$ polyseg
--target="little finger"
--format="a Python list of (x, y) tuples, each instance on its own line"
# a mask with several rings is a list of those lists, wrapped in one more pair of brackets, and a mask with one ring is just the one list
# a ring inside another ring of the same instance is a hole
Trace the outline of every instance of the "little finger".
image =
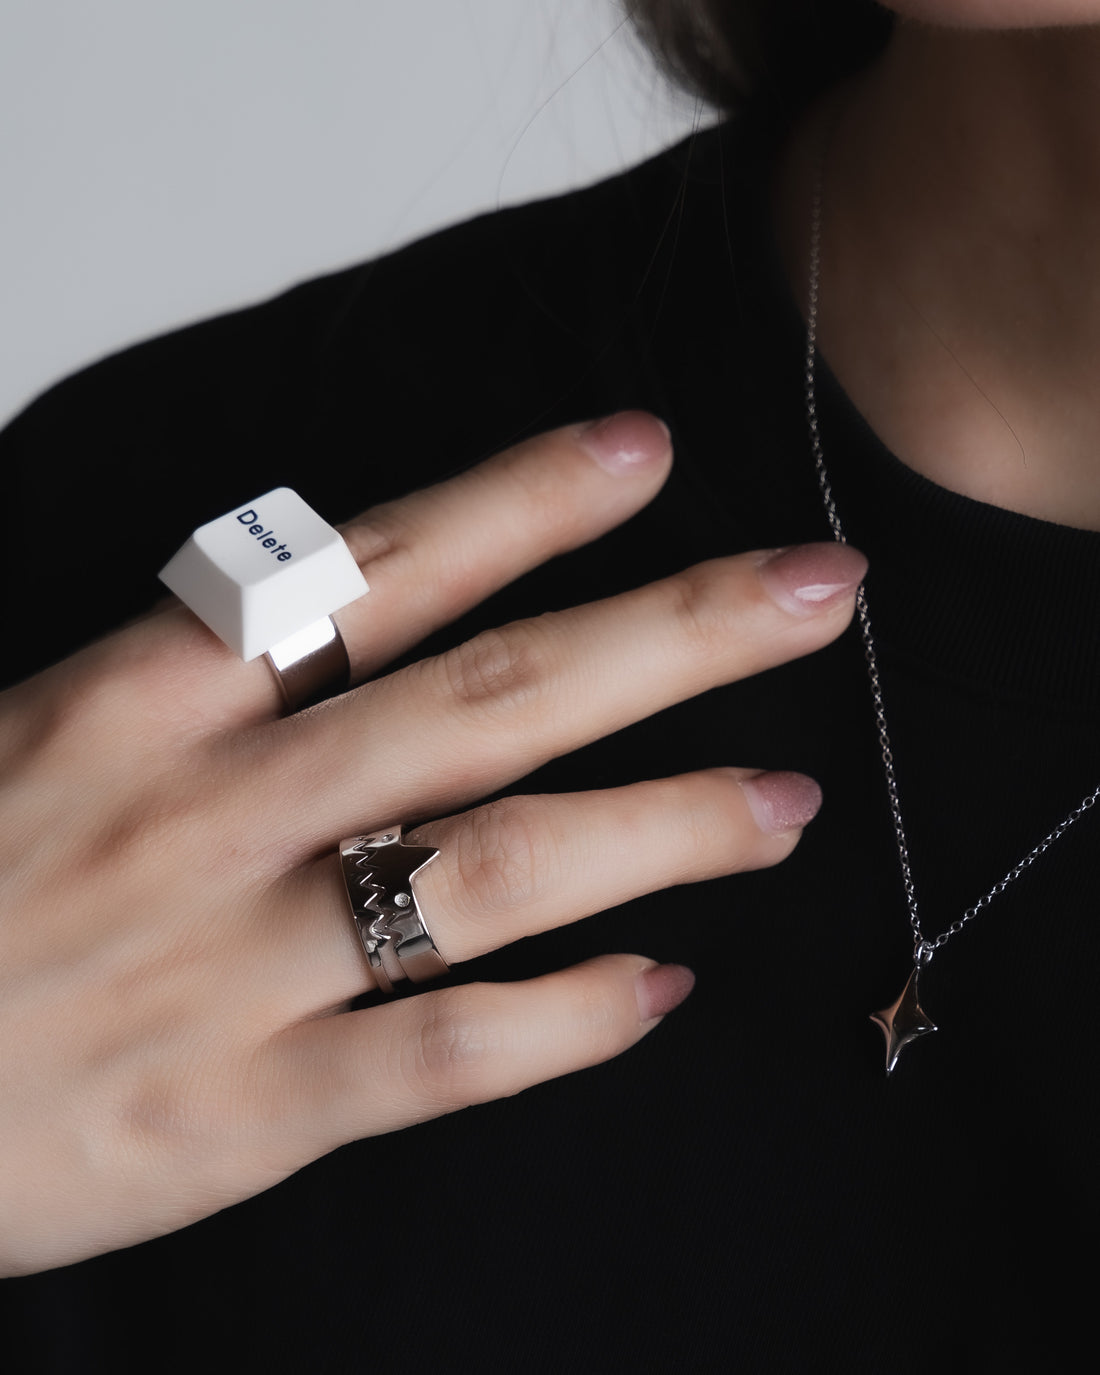
[(694, 976), (680, 965), (660, 966), (638, 955), (609, 955), (522, 983), (476, 984), (442, 989), (355, 1013), (310, 1021), (290, 1029), (270, 1044), (269, 1099), (265, 1125), (278, 1149), (287, 1152), (287, 1172), (349, 1141), (401, 1128), (477, 1103), (513, 1095), (533, 1085), (610, 1059), (636, 1043), (689, 994)]

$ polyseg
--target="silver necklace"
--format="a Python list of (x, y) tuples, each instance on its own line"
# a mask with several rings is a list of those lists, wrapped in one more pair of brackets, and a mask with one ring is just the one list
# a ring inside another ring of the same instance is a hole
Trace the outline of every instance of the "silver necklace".
[[(865, 591), (861, 585), (856, 598), (856, 608), (872, 694), (872, 702), (914, 948), (914, 966), (897, 1001), (870, 1016), (883, 1032), (886, 1040), (886, 1074), (892, 1074), (903, 1048), (918, 1038), (939, 1029), (919, 1004), (919, 975), (936, 953), (1046, 852), (1078, 820), (1100, 800), (1100, 785), (1085, 798), (975, 903), (934, 939), (927, 939), (922, 930), (901, 809), (876, 652)], [(812, 207), (804, 384), (806, 412), (815, 469), (828, 520), (836, 542), (848, 542), (837, 511), (824, 459), (816, 402), (816, 368), (823, 201), (823, 158), (819, 158)]]

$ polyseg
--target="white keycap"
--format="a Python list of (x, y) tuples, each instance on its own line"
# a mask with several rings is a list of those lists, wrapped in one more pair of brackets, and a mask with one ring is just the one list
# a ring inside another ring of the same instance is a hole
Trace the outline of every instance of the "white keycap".
[(270, 648), (365, 594), (369, 587), (341, 536), (292, 490), (283, 486), (199, 528), (160, 572), (160, 579), (245, 661), (254, 659)]

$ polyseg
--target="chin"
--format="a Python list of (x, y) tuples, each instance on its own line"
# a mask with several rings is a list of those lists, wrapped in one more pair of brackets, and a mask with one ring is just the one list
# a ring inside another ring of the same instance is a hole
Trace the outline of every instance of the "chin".
[(1010, 30), (1100, 24), (1100, 0), (880, 0), (885, 7), (900, 16), (943, 27), (978, 30)]

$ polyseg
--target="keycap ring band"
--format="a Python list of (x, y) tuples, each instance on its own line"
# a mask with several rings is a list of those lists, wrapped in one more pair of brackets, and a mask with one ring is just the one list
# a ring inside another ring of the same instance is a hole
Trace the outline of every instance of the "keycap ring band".
[(350, 684), (350, 663), (346, 645), (332, 617), (325, 617), (277, 644), (267, 651), (265, 657), (272, 671), (288, 714), (292, 714), (328, 698), (346, 692)]
[(339, 847), (342, 873), (352, 916), (373, 975), (380, 991), (387, 995), (404, 979), (418, 984), (447, 973), (450, 968), (437, 949), (425, 923), (413, 889), (413, 878), (440, 854), (437, 849), (404, 844), (400, 826), (391, 826), (369, 834), (341, 840)]

